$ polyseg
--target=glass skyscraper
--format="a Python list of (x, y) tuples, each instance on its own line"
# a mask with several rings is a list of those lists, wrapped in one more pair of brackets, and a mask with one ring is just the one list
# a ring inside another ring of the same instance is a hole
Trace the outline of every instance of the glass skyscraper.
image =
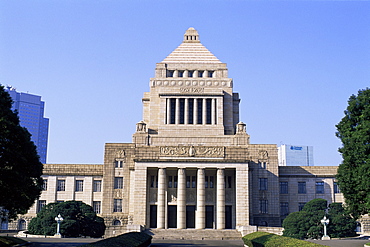
[(44, 117), (44, 106), (45, 102), (41, 101), (41, 96), (33, 95), (28, 93), (18, 92), (13, 87), (7, 86), (4, 90), (9, 93), (13, 101), (12, 110), (17, 110), (20, 121), (20, 126), (27, 128), (31, 135), (31, 139), (37, 147), (37, 151), (41, 161), (44, 165), (46, 162), (48, 137), (49, 119)]

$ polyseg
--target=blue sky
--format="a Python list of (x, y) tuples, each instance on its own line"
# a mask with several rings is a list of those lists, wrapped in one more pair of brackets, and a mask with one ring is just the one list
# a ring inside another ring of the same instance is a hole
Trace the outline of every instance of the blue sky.
[(247, 124), (247, 130), (253, 144), (285, 144), (314, 146), (315, 165), (338, 165), (342, 160), (337, 150), (341, 143), (335, 136), (335, 126), (343, 116), (349, 96), (369, 86), (370, 66), (370, 1), (364, 1), (193, 1), (136, 1), (48, 0), (20, 1), (0, 1), (0, 84), (11, 85), (19, 91), (41, 95), (46, 104), (45, 116), (50, 118), (48, 154), (48, 163), (103, 163), (104, 144), (114, 142), (131, 142), (136, 123), (142, 119), (141, 97), (149, 90), (149, 78), (153, 77), (156, 62), (160, 62), (180, 44), (187, 28), (194, 27), (199, 31), (201, 43), (229, 67), (229, 76), (234, 79), (234, 91), (239, 92), (241, 99), (241, 120)]

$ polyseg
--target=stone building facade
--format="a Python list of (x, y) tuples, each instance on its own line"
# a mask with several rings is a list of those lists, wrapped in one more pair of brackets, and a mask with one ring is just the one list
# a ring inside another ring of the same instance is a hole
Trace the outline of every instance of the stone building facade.
[(20, 220), (27, 222), (46, 203), (70, 200), (81, 200), (93, 206), (95, 211), (105, 219), (107, 236), (150, 228), (167, 229), (171, 228), (184, 229), (238, 229), (244, 232), (253, 231), (259, 226), (279, 227), (287, 214), (301, 209), (305, 203), (315, 198), (323, 198), (330, 202), (343, 202), (343, 197), (335, 183), (336, 167), (299, 167), (295, 166), (279, 167), (277, 148), (276, 144), (251, 144), (245, 125), (239, 118), (239, 95), (233, 91), (233, 80), (229, 78), (227, 67), (200, 43), (198, 32), (190, 27), (186, 32), (182, 43), (161, 62), (156, 64), (155, 75), (150, 81), (150, 91), (145, 93), (142, 100), (143, 108), (143, 120), (137, 123), (132, 143), (106, 143), (104, 165), (45, 165), (44, 176), (46, 186), (40, 198), (26, 215), (20, 216)]

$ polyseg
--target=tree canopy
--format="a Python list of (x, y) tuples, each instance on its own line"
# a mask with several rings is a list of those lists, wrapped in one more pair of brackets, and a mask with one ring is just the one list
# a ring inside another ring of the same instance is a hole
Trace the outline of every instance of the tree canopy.
[[(283, 234), (285, 236), (302, 239), (309, 238), (313, 238), (317, 239), (322, 237), (323, 233), (323, 225), (321, 224), (321, 220), (325, 215), (328, 217), (330, 222), (328, 226), (328, 235), (332, 237), (346, 237), (355, 235), (356, 223), (355, 219), (350, 216), (345, 210), (340, 203), (333, 203), (327, 208), (327, 201), (323, 199), (314, 199), (309, 202), (303, 207), (302, 211), (291, 213), (284, 219), (283, 224), (284, 229)], [(328, 209), (327, 216), (326, 213), (326, 209)]]
[(44, 235), (54, 235), (56, 232), (57, 223), (54, 218), (60, 214), (63, 218), (60, 227), (60, 234), (66, 237), (78, 237), (82, 236), (99, 237), (103, 236), (106, 228), (103, 218), (98, 217), (91, 206), (80, 201), (65, 201), (67, 202), (55, 203), (51, 203), (43, 207), (37, 215), (38, 216), (34, 218), (29, 222), (28, 230), (31, 234)]
[(1, 190), (0, 195), (0, 207), (6, 212), (9, 219), (15, 218), (17, 214), (25, 213), (30, 208), (41, 193), (43, 180), (41, 178), (43, 166), (39, 159), (35, 145), (31, 140), (31, 136), (27, 129), (20, 126), (20, 122), (17, 112), (12, 112), (12, 101), (10, 95), (5, 91), (3, 86), (0, 85), (0, 186)]
[(345, 198), (346, 205), (353, 216), (356, 217), (370, 212), (370, 181), (369, 177), (370, 171), (370, 90), (368, 87), (367, 89), (359, 91), (357, 96), (353, 95), (349, 98), (347, 108), (344, 112), (345, 116), (341, 120), (336, 126), (337, 130), (336, 135), (342, 142), (342, 147), (338, 150), (342, 155), (343, 160), (339, 167), (337, 176), (339, 187)]

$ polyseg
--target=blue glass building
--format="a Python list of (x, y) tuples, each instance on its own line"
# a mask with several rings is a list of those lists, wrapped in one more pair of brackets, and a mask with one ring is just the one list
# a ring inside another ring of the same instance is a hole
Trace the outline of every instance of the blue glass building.
[(31, 135), (31, 139), (37, 147), (38, 155), (40, 156), (40, 160), (44, 165), (46, 162), (48, 137), (49, 119), (44, 117), (44, 106), (45, 102), (41, 101), (41, 96), (33, 95), (28, 93), (18, 92), (13, 87), (7, 86), (4, 90), (9, 93), (13, 101), (12, 110), (17, 110), (20, 121), (20, 125), (24, 127), (29, 131)]

